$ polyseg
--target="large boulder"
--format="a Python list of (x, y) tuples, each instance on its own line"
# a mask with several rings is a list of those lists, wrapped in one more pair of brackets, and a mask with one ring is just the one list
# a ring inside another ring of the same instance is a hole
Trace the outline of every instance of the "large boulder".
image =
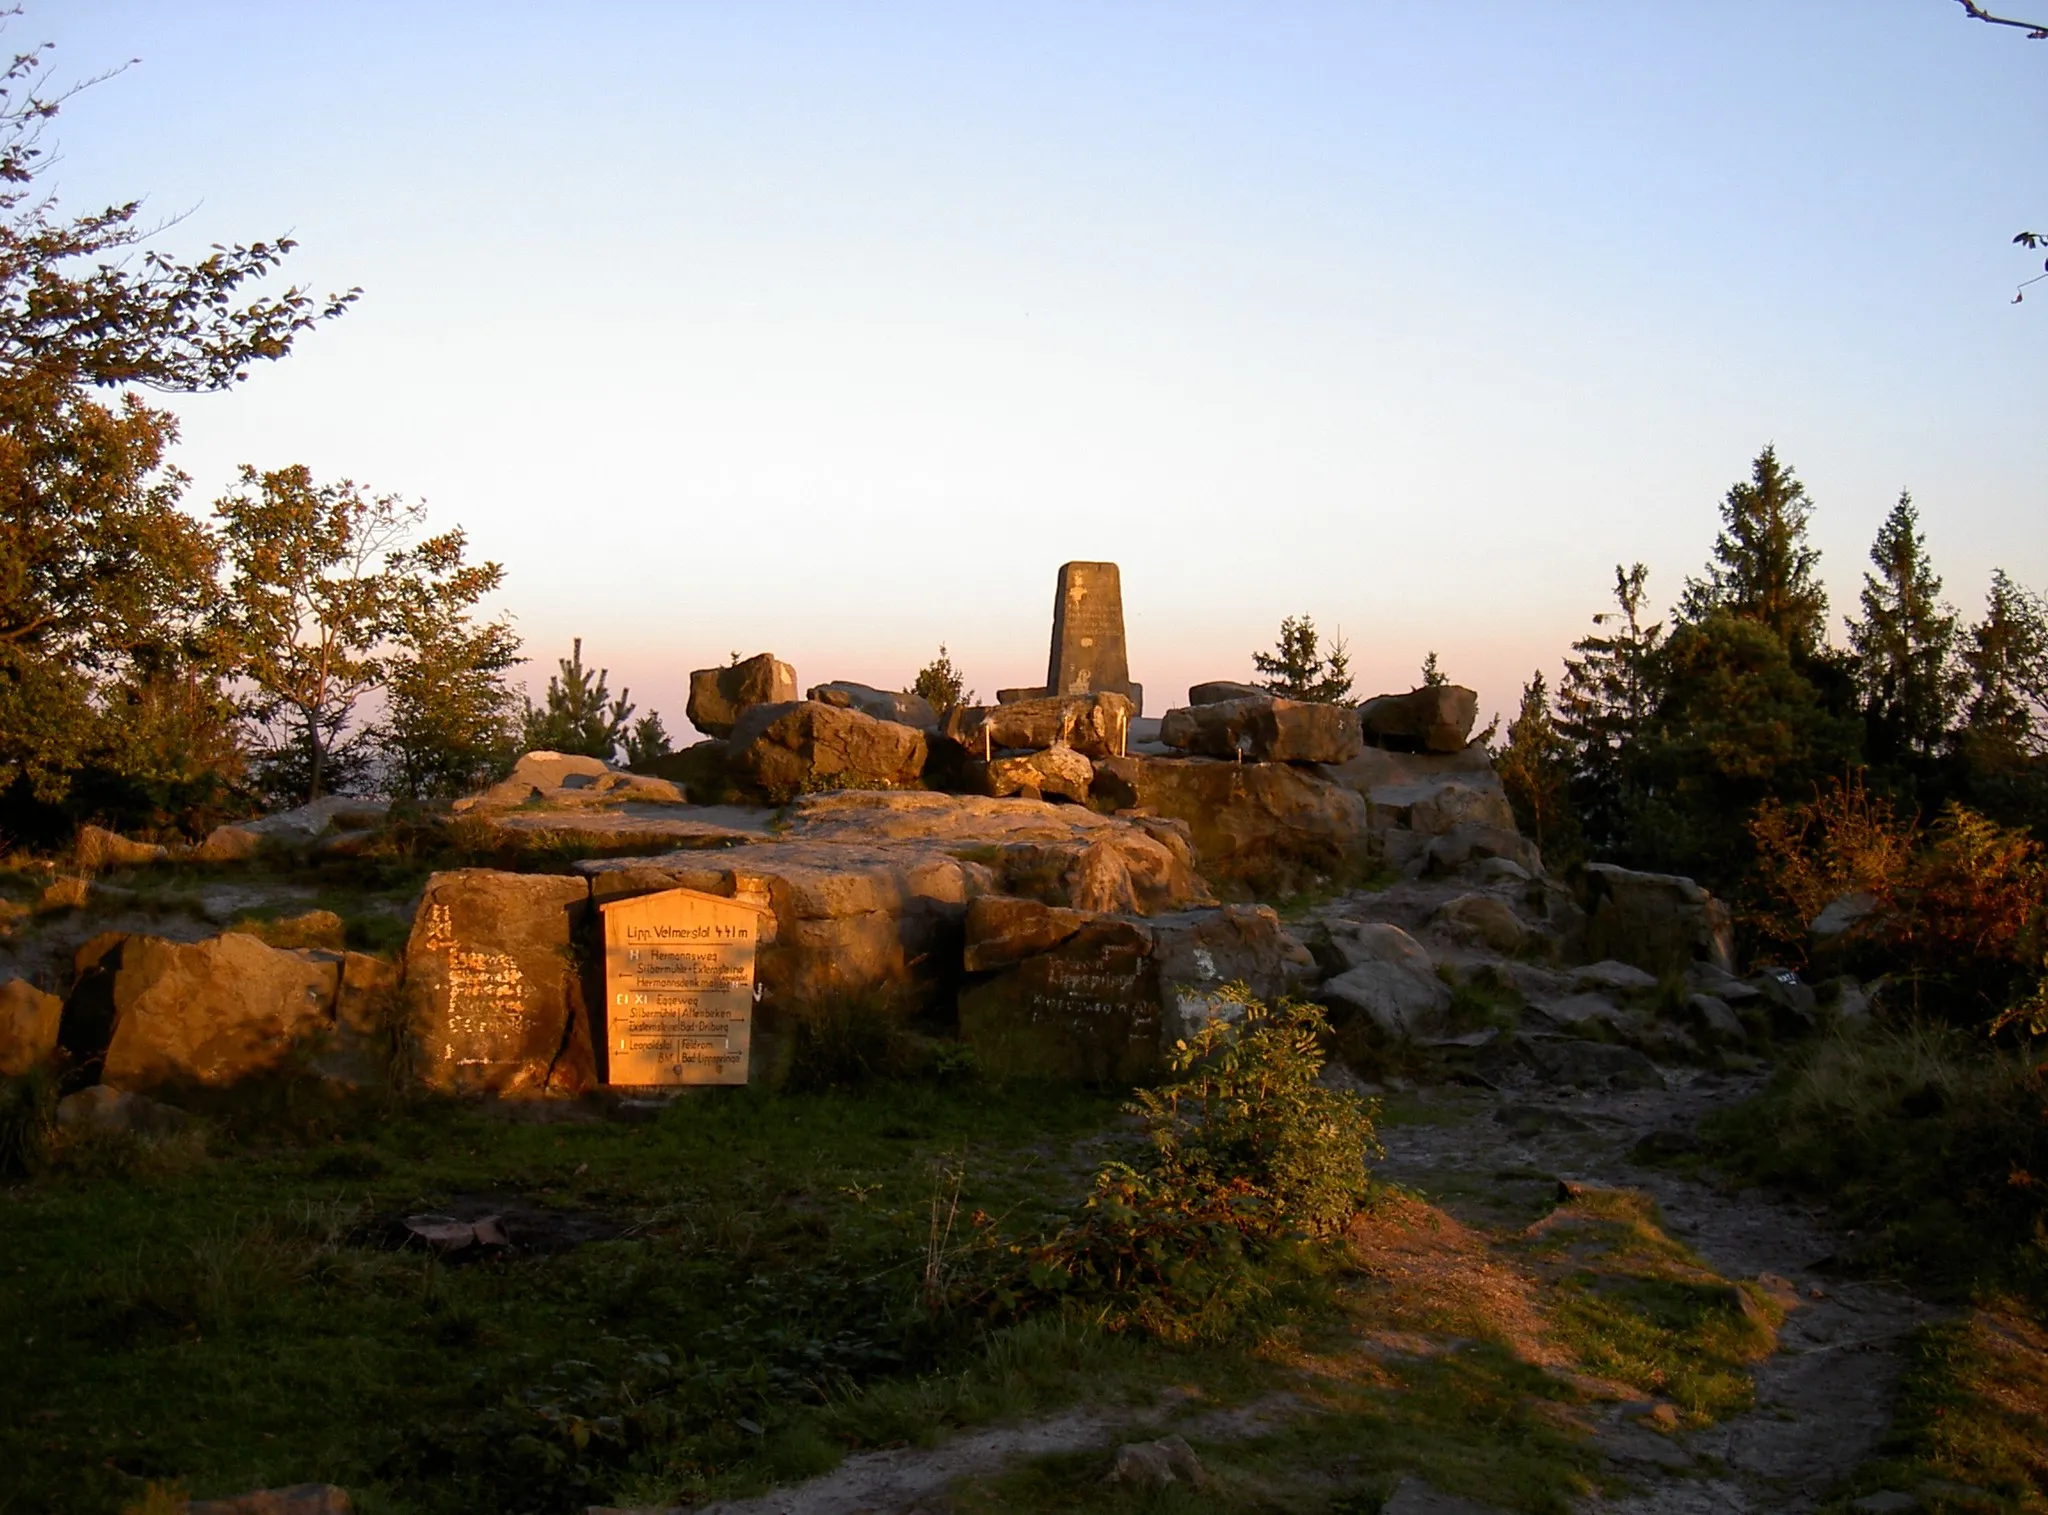
[(995, 706), (960, 707), (948, 716), (944, 733), (973, 755), (988, 760), (1001, 750), (1042, 750), (1064, 745), (1096, 759), (1115, 755), (1126, 749), (1130, 724), (1137, 714), (1136, 707), (1123, 695), (1111, 692), (1024, 699)]
[(1330, 918), (1320, 922), (1309, 943), (1316, 960), (1332, 975), (1315, 991), (1314, 998), (1327, 1007), (1343, 1048), (1352, 1055), (1400, 1041), (1437, 1035), (1446, 1027), (1452, 992), (1436, 972), (1430, 953), (1406, 931), (1390, 923)]
[(1693, 880), (1682, 876), (1640, 872), (1609, 864), (1589, 864), (1583, 869), (1580, 886), (1586, 917), (1582, 947), (1587, 959), (1616, 959), (1655, 974), (1682, 972), (1697, 960), (1729, 973), (1733, 968), (1733, 924), (1730, 909)]
[(1506, 859), (1532, 878), (1542, 872), (1540, 853), (1534, 844), (1511, 829), (1475, 821), (1460, 821), (1442, 834), (1429, 840), (1421, 853), (1421, 872), (1431, 876), (1460, 874), (1482, 868), (1489, 861)]
[(103, 1083), (127, 1091), (183, 1086), (225, 1087), (255, 1076), (285, 1071), (319, 1044), (334, 1025), (342, 968), (335, 953), (274, 948), (253, 936), (236, 932), (189, 944), (133, 935), (118, 943), (112, 981), (113, 1021), (102, 1069)]
[(63, 1001), (17, 977), (0, 986), (0, 1077), (17, 1077), (48, 1060), (57, 1048)]
[(616, 805), (625, 802), (677, 805), (685, 803), (685, 792), (667, 779), (632, 773), (592, 756), (537, 750), (520, 755), (509, 776), (478, 794), (455, 801), (455, 810), (493, 810), (530, 805), (563, 808)]
[(1134, 755), (1097, 761), (1095, 799), (1122, 809), (1139, 809), (1186, 823), (1206, 874), (1260, 893), (1279, 893), (1352, 872), (1367, 858), (1370, 837), (1366, 804), (1359, 795), (1306, 769), (1283, 763), (1239, 763), (1207, 758), (1167, 758)]
[(73, 858), (77, 867), (88, 872), (118, 867), (138, 866), (162, 861), (170, 855), (168, 849), (161, 845), (139, 842), (107, 829), (92, 825), (80, 827), (73, 846)]
[(1356, 713), (1347, 706), (1280, 699), (1267, 693), (1222, 702), (1202, 704), (1169, 711), (1162, 721), (1159, 740), (1171, 747), (1205, 756), (1255, 761), (1342, 764), (1357, 756), (1363, 747)]
[(405, 951), (405, 978), (421, 1080), (442, 1092), (520, 1095), (575, 1092), (593, 1083), (595, 1064), (587, 1009), (573, 945), (589, 911), (590, 885), (581, 877), (526, 875), (473, 869), (434, 874), (427, 882)]
[(996, 756), (992, 761), (970, 760), (964, 769), (968, 789), (994, 798), (1025, 793), (1035, 798), (1057, 798), (1078, 803), (1088, 800), (1094, 777), (1094, 762), (1071, 747), (1053, 747), (1040, 750)]
[(1477, 715), (1477, 692), (1462, 686), (1446, 684), (1422, 687), (1403, 695), (1383, 695), (1367, 700), (1358, 710), (1364, 740), (1372, 745), (1398, 750), (1450, 754), (1465, 748)]
[(1132, 1082), (1156, 1071), (1162, 1051), (1213, 1019), (1234, 1017), (1238, 1008), (1218, 993), (1226, 984), (1241, 983), (1256, 995), (1270, 999), (1292, 991), (1312, 971), (1312, 959), (1268, 907), (1226, 906), (1144, 919), (1053, 907), (1004, 895), (977, 899), (966, 912), (963, 962), (973, 981), (960, 997), (961, 1034), (989, 1071), (1004, 1075), (1072, 1078), (1103, 1082)]
[(691, 724), (709, 737), (730, 737), (742, 714), (755, 706), (792, 703), (799, 697), (795, 669), (765, 652), (724, 667), (692, 671), (686, 709)]
[(895, 721), (929, 733), (937, 731), (940, 723), (936, 711), (927, 699), (914, 693), (882, 690), (850, 681), (834, 681), (809, 688), (805, 696), (807, 700), (856, 710), (877, 720)]
[(890, 720), (879, 720), (850, 708), (809, 701), (757, 705), (745, 711), (731, 731), (731, 766), (774, 799), (784, 800), (806, 791), (823, 788), (896, 788), (914, 785), (923, 771), (927, 754), (926, 736), (916, 728)]
[(303, 852), (332, 844), (344, 837), (367, 837), (383, 824), (390, 802), (381, 798), (347, 795), (331, 795), (292, 809), (217, 827), (196, 848), (192, 856), (201, 862), (231, 862), (248, 860), (263, 852)]
[(1191, 686), (1188, 693), (1188, 706), (1198, 706), (1215, 704), (1263, 696), (1271, 692), (1254, 685), (1235, 681), (1208, 681)]

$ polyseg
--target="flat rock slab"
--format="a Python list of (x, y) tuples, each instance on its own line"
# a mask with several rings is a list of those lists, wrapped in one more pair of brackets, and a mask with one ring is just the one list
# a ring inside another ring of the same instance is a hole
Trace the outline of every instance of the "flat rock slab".
[(511, 811), (480, 818), (499, 835), (534, 843), (562, 843), (595, 850), (734, 846), (768, 838), (774, 811), (766, 807), (657, 805), (628, 802), (609, 809)]

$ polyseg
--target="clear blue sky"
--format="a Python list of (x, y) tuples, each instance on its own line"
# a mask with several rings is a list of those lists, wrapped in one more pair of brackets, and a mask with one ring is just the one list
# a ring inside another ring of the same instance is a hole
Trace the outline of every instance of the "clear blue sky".
[(60, 77), (141, 61), (65, 108), (57, 186), (72, 211), (143, 193), (156, 214), (189, 213), (165, 249), (294, 234), (293, 276), (319, 289), (362, 285), (359, 309), (229, 396), (177, 401), (196, 507), (226, 489), (236, 463), (295, 463), (417, 498), (498, 561), (539, 682), (572, 637), (679, 728), (689, 668), (772, 648), (800, 675), (902, 685), (943, 639), (979, 691), (1042, 679), (1055, 567), (1070, 557), (1121, 562), (1134, 669), (1156, 714), (1199, 678), (1241, 677), (1287, 613), (1347, 635), (1364, 694), (1409, 685), (1426, 649), (1500, 709), (1602, 609), (1617, 560), (1645, 560), (1661, 604), (1705, 561), (1721, 496), (1768, 441), (1808, 482), (1835, 610), (1852, 609), (1871, 536), (1901, 488), (1913, 490), (1950, 597), (1974, 614), (1994, 564), (2048, 589), (2048, 286), (2008, 303), (2038, 262), (2008, 244), (2019, 229), (2048, 230), (2048, 44), (1969, 21), (1953, 0), (1391, 4), (292, 4), (33, 0), (8, 42), (51, 40)]

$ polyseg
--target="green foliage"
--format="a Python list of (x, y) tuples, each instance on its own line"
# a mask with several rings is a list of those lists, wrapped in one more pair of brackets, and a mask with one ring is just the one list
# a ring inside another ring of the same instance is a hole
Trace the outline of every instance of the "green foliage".
[(178, 509), (186, 479), (163, 463), (177, 423), (133, 394), (102, 402), (92, 390), (131, 384), (173, 393), (228, 389), (256, 362), (285, 356), (299, 333), (347, 308), (355, 292), (318, 302), (298, 289), (252, 298), (252, 289), (292, 251), (291, 240), (222, 246), (190, 265), (159, 251), (133, 254), (155, 229), (138, 223), (139, 199), (66, 220), (43, 178), (52, 163), (40, 138), (75, 91), (47, 92), (40, 51), (29, 49), (0, 71), (0, 646), (0, 782), (15, 833), (46, 822), (22, 811), (59, 805), (153, 824), (218, 799), (240, 776), (219, 685), (225, 671), (205, 631), (216, 550), (205, 529)]
[(414, 799), (455, 797), (479, 789), (507, 770), (513, 758), (517, 698), (506, 676), (519, 661), (519, 640), (504, 616), (478, 624), (473, 612), (480, 599), (501, 587), (504, 572), (497, 563), (467, 564), (465, 535), (459, 528), (390, 554), (384, 572), (382, 628), (387, 639), (380, 672), (387, 712), (374, 737), (386, 760), (387, 782), (395, 794)]
[(599, 669), (594, 676), (581, 663), (581, 638), (574, 639), (571, 658), (558, 660), (559, 673), (551, 677), (543, 706), (526, 705), (521, 741), (526, 750), (548, 750), (585, 755), (613, 762), (634, 708), (625, 689), (613, 700), (607, 689), (608, 669)]
[(946, 646), (942, 642), (937, 657), (917, 673), (908, 692), (920, 696), (929, 702), (942, 721), (955, 709), (973, 704), (975, 693), (965, 688), (964, 675), (951, 661)]
[(1254, 652), (1253, 662), (1261, 687), (1282, 698), (1325, 703), (1342, 703), (1351, 697), (1353, 682), (1349, 669), (1348, 650), (1341, 635), (1333, 637), (1327, 651), (1322, 650), (1320, 636), (1310, 616), (1283, 618), (1277, 645), (1272, 653)]
[(1820, 555), (1806, 535), (1813, 507), (1801, 482), (1768, 444), (1753, 462), (1750, 479), (1730, 487), (1722, 506), (1723, 524), (1706, 577), (1687, 583), (1684, 599), (1685, 618), (1697, 624), (1721, 611), (1765, 628), (1796, 658), (1817, 653), (1826, 641), (1827, 599), (1815, 577)]
[(2048, 747), (2048, 601), (1995, 570), (1983, 621), (1973, 628), (1963, 654), (1973, 686), (1967, 713), (1966, 738), (1986, 760), (2012, 761), (2041, 755)]
[(908, 1070), (911, 1056), (905, 1009), (900, 997), (878, 989), (839, 995), (820, 1003), (801, 1006), (792, 1011), (792, 1042), (788, 1087), (801, 1091), (867, 1087)]
[(1856, 682), (1863, 701), (1874, 756), (1932, 758), (1946, 744), (1968, 677), (1956, 658), (1958, 627), (1956, 614), (1940, 603), (1941, 581), (1928, 561), (1911, 496), (1903, 491), (1876, 538), (1869, 554), (1879, 573), (1866, 573), (1861, 596), (1862, 618), (1849, 621), (1848, 633)]
[(1640, 562), (1627, 569), (1616, 565), (1614, 595), (1618, 610), (1594, 615), (1594, 625), (1613, 628), (1576, 641), (1558, 692), (1557, 731), (1573, 748), (1571, 796), (1591, 842), (1610, 849), (1624, 840), (1639, 799), (1639, 785), (1630, 765), (1635, 746), (1658, 703), (1661, 677), (1656, 661), (1665, 636), (1662, 623), (1645, 623), (1647, 568)]
[(1024, 1274), (1000, 1292), (1024, 1301), (1081, 1301), (1105, 1326), (1169, 1340), (1211, 1339), (1226, 1333), (1272, 1283), (1260, 1265), (1288, 1246), (1331, 1238), (1348, 1222), (1367, 1190), (1375, 1110), (1355, 1095), (1326, 1088), (1318, 1080), (1328, 1026), (1321, 1007), (1285, 1001), (1271, 1010), (1237, 984), (1222, 993), (1241, 1013), (1209, 1024), (1170, 1054), (1171, 1077), (1156, 1088), (1139, 1090), (1128, 1109), (1142, 1121), (1150, 1151), (1140, 1163), (1106, 1162), (1082, 1213), (1053, 1235), (1020, 1251)]
[(1426, 653), (1419, 677), (1419, 687), (1424, 688), (1442, 687), (1448, 684), (1448, 678), (1440, 669), (1438, 655), (1433, 649)]
[(650, 711), (634, 722), (624, 738), (625, 758), (628, 767), (638, 770), (649, 766), (673, 752), (671, 740), (658, 713)]
[(1581, 827), (1569, 793), (1573, 774), (1573, 747), (1556, 725), (1543, 672), (1536, 670), (1524, 688), (1518, 712), (1509, 725), (1506, 742), (1492, 750), (1493, 761), (1521, 829), (1533, 839), (1553, 869), (1563, 866), (1583, 854)]

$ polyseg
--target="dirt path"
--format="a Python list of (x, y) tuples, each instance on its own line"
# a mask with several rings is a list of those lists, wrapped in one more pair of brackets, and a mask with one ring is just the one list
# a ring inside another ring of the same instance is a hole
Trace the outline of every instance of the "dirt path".
[(1755, 1409), (1698, 1433), (1667, 1437), (1638, 1427), (1616, 1406), (1599, 1436), (1602, 1450), (1637, 1492), (1590, 1503), (1585, 1508), (1617, 1515), (1720, 1515), (1724, 1512), (1797, 1512), (1815, 1508), (1847, 1473), (1871, 1457), (1890, 1420), (1904, 1337), (1935, 1312), (1899, 1288), (1837, 1279), (1823, 1269), (1837, 1243), (1815, 1215), (1748, 1192), (1734, 1196), (1631, 1160), (1630, 1152), (1645, 1136), (1683, 1139), (1711, 1109), (1742, 1099), (1751, 1085), (1678, 1073), (1671, 1090), (1621, 1093), (1533, 1092), (1503, 1096), (1441, 1093), (1427, 1103), (1434, 1120), (1391, 1127), (1381, 1174), (1436, 1198), (1448, 1211), (1475, 1222), (1503, 1222), (1561, 1180), (1642, 1190), (1656, 1198), (1669, 1229), (1726, 1277), (1751, 1279), (1767, 1273), (1791, 1280), (1802, 1300), (1781, 1329), (1779, 1352), (1759, 1369)]

